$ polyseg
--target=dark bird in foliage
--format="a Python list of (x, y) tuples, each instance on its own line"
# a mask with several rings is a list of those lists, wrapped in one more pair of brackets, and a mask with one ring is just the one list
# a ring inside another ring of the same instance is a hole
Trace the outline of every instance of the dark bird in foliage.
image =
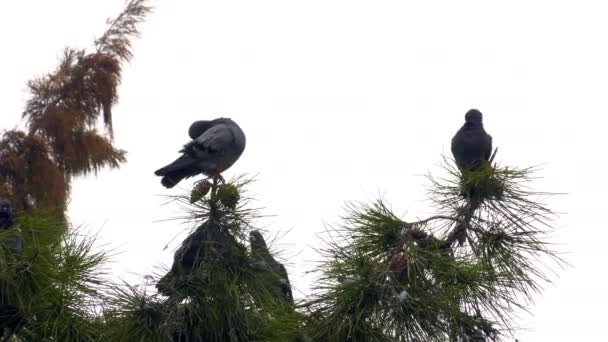
[(0, 304), (0, 329), (1, 337), (0, 341), (4, 342), (9, 341), (11, 337), (17, 329), (22, 322), (23, 318), (19, 312), (18, 308), (13, 305), (7, 304)]
[[(222, 263), (228, 259), (232, 260), (236, 259), (238, 264), (243, 264), (247, 261), (245, 260), (246, 250), (231, 235), (226, 233), (214, 220), (207, 220), (202, 224), (183, 241), (181, 245), (174, 254), (173, 264), (171, 268), (159, 281), (156, 286), (161, 294), (171, 297), (177, 295), (176, 289), (181, 287), (186, 279), (187, 283), (187, 276), (199, 271), (203, 270), (206, 265), (215, 265)], [(243, 260), (237, 260), (241, 254)]]
[(193, 140), (186, 144), (180, 151), (182, 155), (172, 163), (156, 171), (155, 175), (163, 177), (161, 181), (162, 185), (168, 188), (172, 188), (182, 180), (199, 174), (203, 174), (216, 180), (223, 180), (221, 173), (233, 165), (243, 153), (246, 143), (245, 134), (235, 122), (228, 118), (219, 118), (208, 121), (204, 120), (195, 122), (189, 128), (189, 135)]
[(259, 268), (268, 268), (275, 274), (276, 278), (273, 285), (272, 292), (279, 298), (283, 299), (292, 304), (293, 304), (293, 297), (291, 287), (286, 269), (285, 269), (284, 265), (275, 260), (273, 256), (270, 253), (266, 243), (261, 233), (256, 230), (250, 231), (250, 241), (252, 256), (255, 261), (253, 266)]
[(484, 129), (482, 121), (482, 113), (476, 109), (471, 109), (465, 115), (465, 122), (452, 139), (451, 144), (451, 150), (457, 165), (460, 170), (468, 170), (472, 171), (477, 169), (485, 162), (489, 161), (492, 148), (492, 138)]
[(209, 221), (206, 221), (183, 241), (181, 246), (176, 251), (174, 255), (174, 261), (172, 267), (168, 273), (159, 280), (157, 287), (160, 293), (167, 296), (171, 296), (175, 294), (175, 282), (181, 277), (190, 273), (197, 268), (198, 268), (210, 251), (210, 246), (220, 247), (219, 242), (220, 238), (217, 230), (210, 226)]
[(16, 226), (16, 217), (15, 212), (10, 203), (10, 202), (4, 199), (0, 198), (0, 230), (14, 229), (15, 233), (4, 238), (0, 243), (13, 253), (15, 256), (20, 257), (22, 256), (24, 248), (23, 240), (18, 232), (20, 232), (19, 226)]
[(13, 209), (9, 201), (4, 199), (0, 198), (0, 229), (7, 229), (15, 224), (15, 214)]

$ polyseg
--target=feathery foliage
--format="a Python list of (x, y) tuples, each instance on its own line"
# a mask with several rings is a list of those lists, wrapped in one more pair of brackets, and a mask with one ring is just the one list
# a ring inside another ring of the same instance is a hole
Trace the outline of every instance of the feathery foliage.
[[(117, 103), (122, 63), (131, 59), (131, 38), (138, 35), (137, 26), (150, 11), (145, 0), (130, 0), (118, 18), (110, 21), (108, 30), (95, 42), (96, 52), (67, 48), (55, 71), (27, 83), (30, 94), (23, 115), (28, 131), (10, 130), (0, 135), (0, 196), (9, 199), (18, 214), (18, 226), (0, 231), (0, 340), (5, 341), (15, 334), (19, 341), (99, 341), (103, 325), (97, 311), (102, 302), (103, 266), (107, 258), (106, 253), (93, 250), (94, 239), (80, 235), (78, 230), (71, 226), (65, 216), (72, 177), (95, 172), (104, 167), (117, 167), (125, 161), (125, 152), (112, 145), (112, 106)], [(96, 127), (100, 115), (103, 119), (104, 132), (98, 131)], [(21, 252), (14, 248), (15, 241), (21, 242), (25, 248)]]
[(125, 284), (114, 289), (110, 307), (104, 312), (109, 323), (107, 330), (114, 341), (289, 341), (296, 337), (301, 319), (290, 304), (277, 298), (269, 286), (274, 276), (270, 271), (256, 267), (255, 259), (245, 241), (253, 219), (258, 215), (256, 209), (251, 209), (243, 191), (249, 180), (237, 179), (230, 183), (213, 185), (209, 194), (192, 203), (189, 196), (178, 196), (173, 199), (184, 206), (188, 214), (186, 218), (193, 223), (194, 229), (175, 253), (175, 257), (172, 268), (156, 282), (160, 294), (148, 295), (144, 289)]
[(13, 130), (4, 133), (0, 139), (0, 182), (3, 186), (3, 196), (11, 199), (16, 210), (29, 210), (35, 207), (58, 208), (63, 212), (68, 195), (69, 185), (64, 174), (58, 169), (46, 143), (39, 137), (25, 134), (24, 132)]
[[(4, 248), (0, 254), (1, 275), (0, 279), (2, 299), (2, 304), (11, 304), (19, 308), (23, 321), (17, 334), (22, 341), (42, 341), (49, 340), (72, 341), (95, 340), (98, 330), (94, 323), (94, 308), (101, 299), (100, 290), (104, 278), (103, 266), (108, 258), (106, 253), (92, 250), (94, 239), (80, 234), (77, 229), (65, 227), (65, 222), (58, 220), (54, 212), (42, 210), (34, 210), (20, 216), (18, 220), (19, 234), (23, 241), (25, 247), (23, 255), (18, 259)], [(0, 241), (4, 241), (6, 234), (14, 234), (13, 229), (0, 231)]]
[[(145, 0), (130, 0), (95, 44), (94, 52), (67, 48), (55, 71), (27, 83), (30, 94), (23, 116), (28, 131), (9, 130), (0, 137), (0, 196), (8, 196), (18, 212), (18, 224), (0, 232), (0, 339), (7, 340), (14, 334), (16, 341), (322, 341), (502, 341), (513, 329), (514, 309), (525, 309), (533, 296), (549, 279), (546, 263), (563, 264), (548, 242), (554, 213), (541, 202), (542, 195), (527, 188), (535, 169), (516, 169), (489, 164), (476, 171), (459, 171), (446, 159), (447, 178), (429, 177), (432, 185), (430, 195), (440, 214), (411, 223), (397, 217), (384, 202), (350, 205), (341, 226), (329, 227), (314, 296), (295, 305), (278, 294), (277, 285), (288, 283), (283, 267), (279, 273), (267, 261), (274, 254), (262, 249), (255, 250), (247, 238), (260, 211), (252, 209), (244, 191), (249, 181), (241, 178), (223, 184), (200, 182), (190, 194), (174, 198), (183, 208), (193, 229), (175, 253), (172, 268), (141, 285), (111, 283), (103, 270), (109, 254), (94, 250), (94, 238), (83, 236), (64, 217), (72, 178), (96, 172), (105, 167), (116, 168), (126, 161), (126, 152), (113, 146), (112, 108), (117, 102), (122, 66), (133, 57), (131, 39), (139, 35), (138, 27), (150, 11)], [(24, 249), (18, 252), (12, 244), (22, 240)]]
[[(83, 49), (66, 48), (56, 70), (44, 76), (36, 78), (28, 82), (29, 95), (23, 115), (28, 128), (27, 133), (16, 130), (5, 132), (0, 139), (0, 183), (18, 209), (29, 209), (35, 207), (57, 208), (64, 211), (69, 192), (71, 177), (97, 172), (104, 167), (116, 168), (126, 160), (126, 152), (113, 146), (112, 107), (117, 103), (121, 72), (121, 63), (129, 61), (132, 56), (131, 39), (139, 35), (137, 27), (151, 10), (144, 0), (130, 0), (117, 18), (108, 21), (109, 26), (105, 33), (95, 42), (96, 50), (90, 53)], [(105, 129), (102, 133), (95, 128), (101, 115)]]
[(515, 308), (526, 309), (533, 293), (540, 291), (542, 282), (549, 282), (546, 269), (542, 268), (548, 261), (561, 266), (561, 260), (546, 242), (554, 213), (538, 201), (539, 194), (526, 188), (533, 171), (487, 166), (478, 171), (462, 173), (446, 162), (450, 177), (438, 180), (432, 176), (431, 194), (441, 214), (416, 222), (407, 222), (396, 217), (381, 200), (371, 205), (350, 205), (342, 226), (328, 228), (327, 247), (321, 250), (325, 257), (318, 269), (321, 275), (317, 283), (315, 296), (303, 305), (310, 313), (308, 326), (311, 336), (320, 341), (499, 341), (513, 331), (512, 321)]
[(124, 10), (114, 19), (108, 19), (108, 28), (100, 38), (96, 40), (95, 44), (97, 53), (113, 56), (120, 60), (128, 62), (133, 57), (131, 39), (134, 37), (139, 37), (140, 33), (138, 27), (145, 19), (151, 10), (146, 0), (129, 0), (126, 4)]

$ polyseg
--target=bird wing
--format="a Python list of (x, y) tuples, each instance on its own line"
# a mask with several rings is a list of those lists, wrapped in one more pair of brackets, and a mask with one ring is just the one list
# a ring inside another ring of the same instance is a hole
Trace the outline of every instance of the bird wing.
[(293, 302), (293, 296), (288, 276), (288, 274), (284, 265), (274, 259), (269, 250), (263, 237), (259, 231), (252, 231), (250, 234), (250, 244), (253, 258), (258, 260), (261, 259), (269, 266), (271, 271), (275, 274), (274, 284), (272, 286), (273, 292), (275, 292), (277, 296)]
[(250, 232), (250, 243), (252, 256), (256, 259), (261, 260), (267, 261), (266, 259), (271, 255), (264, 238), (263, 237), (258, 230)]
[(453, 137), (451, 141), (451, 151), (458, 162), (462, 157), (464, 153), (464, 147), (466, 139), (466, 134), (464, 126), (457, 131), (457, 132)]
[(279, 267), (280, 271), (278, 272), (280, 279), (279, 279), (281, 291), (284, 296), (293, 303), (293, 295), (290, 282), (289, 281), (288, 274), (283, 264), (279, 263)]
[(486, 161), (488, 161), (491, 156), (492, 150), (492, 139), (491, 135), (487, 134), (486, 135), (486, 140), (484, 148), (484, 156), (483, 156)]
[(285, 267), (282, 263), (280, 263), (275, 260), (275, 261), (278, 265), (278, 268), (276, 272), (279, 276), (287, 281), (288, 284), (289, 282), (288, 275), (287, 271)]
[(184, 148), (179, 152), (184, 152), (198, 157), (204, 155), (214, 154), (223, 152), (234, 140), (233, 134), (229, 126), (225, 124), (218, 124), (208, 129), (198, 137), (184, 146)]

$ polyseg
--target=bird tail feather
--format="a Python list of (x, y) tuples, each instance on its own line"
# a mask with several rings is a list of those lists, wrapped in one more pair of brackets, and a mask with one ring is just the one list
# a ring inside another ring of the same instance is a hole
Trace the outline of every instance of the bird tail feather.
[(180, 157), (170, 164), (166, 166), (155, 171), (155, 175), (164, 177), (161, 180), (161, 184), (167, 188), (171, 188), (178, 184), (182, 179), (189, 177), (197, 173), (198, 172), (193, 172), (192, 167), (196, 160), (186, 155)]
[(168, 174), (161, 179), (161, 184), (167, 188), (171, 188), (178, 184), (185, 176), (178, 175), (174, 174)]
[(186, 155), (183, 155), (171, 163), (155, 171), (155, 175), (160, 176), (164, 176), (170, 173), (182, 170), (189, 167), (196, 162), (194, 159)]

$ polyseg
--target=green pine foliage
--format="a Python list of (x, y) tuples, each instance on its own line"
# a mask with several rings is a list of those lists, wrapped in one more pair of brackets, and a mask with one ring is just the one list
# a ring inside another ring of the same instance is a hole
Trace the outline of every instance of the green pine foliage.
[(250, 180), (240, 177), (225, 183), (199, 181), (190, 193), (172, 198), (170, 202), (181, 206), (193, 229), (175, 252), (172, 266), (141, 284), (116, 283), (105, 271), (110, 252), (96, 248), (95, 238), (72, 226), (65, 215), (72, 179), (108, 167), (115, 168), (126, 161), (126, 152), (113, 146), (112, 107), (117, 104), (122, 65), (133, 57), (130, 39), (139, 35), (138, 26), (151, 10), (145, 0), (128, 0), (122, 13), (108, 22), (109, 28), (95, 43), (95, 51), (67, 49), (56, 71), (28, 83), (30, 94), (24, 114), (28, 131), (11, 130), (0, 135), (0, 197), (8, 199), (17, 213), (17, 223), (0, 230), (0, 341), (100, 341), (105, 342), (304, 341), (444, 341), (448, 342), (503, 341), (514, 331), (513, 321), (517, 310), (526, 310), (534, 295), (542, 290), (555, 266), (564, 265), (548, 240), (555, 214), (541, 202), (545, 194), (529, 189), (536, 171), (486, 164), (476, 171), (457, 170), (451, 160), (445, 159), (446, 177), (430, 177), (429, 194), (438, 214), (422, 220), (408, 221), (395, 215), (386, 202), (349, 204), (340, 225), (328, 227), (320, 253), (325, 257), (316, 270), (318, 276), (312, 296), (295, 303), (285, 295), (286, 270), (273, 258), (278, 252), (251, 234), (261, 210), (252, 206), (246, 190)]
[[(0, 232), (0, 241), (5, 242), (7, 237), (16, 234), (23, 239), (24, 248), (23, 255), (18, 257), (6, 248), (0, 248), (0, 292), (3, 304), (15, 305), (19, 310), (20, 321), (17, 330), (20, 341), (95, 341), (99, 331), (95, 322), (95, 308), (101, 298), (100, 291), (104, 282), (103, 266), (108, 259), (107, 252), (94, 250), (94, 239), (80, 234), (77, 228), (66, 229), (64, 222), (57, 219), (53, 212), (40, 210), (28, 213), (19, 217), (18, 222), (19, 232), (14, 228)], [(61, 240), (57, 240), (57, 236), (67, 231)]]
[(289, 341), (294, 339), (301, 323), (301, 317), (290, 304), (275, 297), (269, 286), (274, 276), (272, 272), (256, 267), (255, 260), (245, 240), (257, 211), (249, 208), (246, 198), (242, 197), (244, 187), (249, 181), (237, 180), (228, 184), (214, 184), (209, 195), (190, 204), (190, 196), (180, 196), (173, 199), (184, 206), (194, 227), (193, 231), (183, 242), (175, 254), (173, 265), (169, 271), (157, 280), (159, 294), (148, 294), (144, 288), (128, 285), (118, 286), (113, 289), (111, 304), (104, 314), (108, 323), (108, 340), (117, 341)]
[[(182, 206), (193, 229), (177, 250), (172, 267), (141, 285), (110, 283), (102, 271), (108, 255), (93, 249), (93, 239), (78, 234), (77, 230), (53, 218), (53, 212), (36, 211), (20, 216), (18, 227), (0, 232), (0, 239), (21, 235), (26, 247), (22, 255), (17, 257), (7, 248), (0, 249), (2, 301), (20, 308), (17, 335), (23, 341), (440, 341), (503, 341), (513, 331), (514, 309), (526, 309), (534, 293), (539, 293), (548, 279), (547, 261), (563, 264), (547, 242), (553, 213), (538, 201), (538, 193), (525, 189), (533, 171), (491, 167), (464, 174), (450, 168), (452, 177), (439, 181), (432, 177), (431, 194), (440, 213), (423, 220), (409, 222), (397, 217), (385, 202), (350, 204), (340, 226), (328, 228), (325, 248), (319, 251), (326, 257), (317, 270), (320, 275), (313, 295), (295, 305), (278, 297), (272, 288), (278, 274), (261, 266), (246, 240), (260, 211), (252, 207), (245, 191), (249, 181), (241, 178), (224, 184), (212, 184), (208, 192), (193, 201), (191, 194), (175, 197), (172, 201)], [(58, 232), (67, 232), (64, 239), (57, 241)]]
[(438, 180), (431, 176), (431, 196), (437, 206), (438, 215), (416, 222), (407, 222), (399, 218), (381, 201), (371, 204), (350, 204), (341, 226), (328, 228), (325, 248), (320, 251), (326, 258), (317, 270), (321, 275), (316, 286), (316, 295), (302, 306), (310, 312), (308, 328), (314, 340), (323, 341), (502, 341), (513, 331), (514, 308), (525, 310), (534, 293), (540, 292), (542, 283), (548, 282), (547, 269), (542, 266), (552, 262), (555, 267), (564, 264), (547, 242), (554, 214), (539, 202), (539, 194), (527, 189), (534, 169), (520, 170), (487, 165), (479, 170), (459, 172), (449, 160), (446, 166), (449, 177)]

